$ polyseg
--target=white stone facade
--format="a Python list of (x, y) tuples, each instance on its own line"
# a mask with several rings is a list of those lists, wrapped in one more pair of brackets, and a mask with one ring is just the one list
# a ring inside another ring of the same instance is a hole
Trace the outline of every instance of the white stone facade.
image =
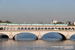
[(53, 21), (50, 23), (54, 24), (52, 23), (57, 23), (57, 20), (51, 20)]

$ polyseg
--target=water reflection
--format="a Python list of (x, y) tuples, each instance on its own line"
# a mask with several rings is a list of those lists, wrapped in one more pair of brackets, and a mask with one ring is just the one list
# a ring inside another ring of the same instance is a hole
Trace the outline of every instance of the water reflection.
[[(20, 41), (8, 40), (9, 41), (0, 42), (0, 50), (75, 50), (74, 48), (75, 46), (75, 42), (68, 40), (55, 42), (47, 41), (40, 40), (32, 41)], [(65, 47), (66, 47), (66, 48), (65, 49)]]
[(75, 34), (71, 36), (70, 39), (70, 40), (75, 41)]
[(37, 36), (31, 33), (26, 32), (24, 33), (20, 33), (13, 38), (16, 40), (36, 40), (37, 38)]
[(54, 32), (49, 32), (51, 33), (46, 33), (46, 34), (42, 36), (42, 40), (53, 41), (57, 41), (62, 40), (62, 36), (58, 33)]
[(10, 39), (6, 38), (0, 38), (0, 41), (8, 41)]

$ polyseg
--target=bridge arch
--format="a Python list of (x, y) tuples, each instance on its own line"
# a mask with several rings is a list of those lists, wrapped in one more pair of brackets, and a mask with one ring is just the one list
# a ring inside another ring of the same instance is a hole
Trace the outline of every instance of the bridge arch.
[(0, 38), (9, 38), (9, 36), (8, 35), (4, 33), (0, 33)]
[[(25, 32), (20, 32), (22, 33), (18, 33), (14, 35), (13, 39), (15, 40), (19, 39), (18, 38), (21, 38), (18, 40), (37, 40), (38, 39), (37, 35), (33, 34), (35, 33)], [(17, 39), (16, 39), (16, 38), (17, 38)]]
[(65, 30), (68, 30), (68, 27), (65, 27)]
[(32, 30), (34, 30), (33, 26), (31, 29)]
[(73, 28), (72, 28), (73, 30), (75, 29)]
[(75, 34), (74, 34), (70, 37), (70, 41), (71, 40), (75, 41)]
[(3, 30), (3, 27), (0, 27), (0, 30)]
[(54, 27), (49, 27), (52, 29), (54, 29)]
[(50, 27), (48, 27), (48, 30), (50, 30)]
[[(51, 34), (52, 33), (58, 34), (61, 35), (62, 38), (61, 40), (66, 40), (66, 38), (65, 35), (59, 32), (47, 32), (47, 33), (45, 33), (44, 35), (42, 35), (42, 38), (43, 38), (43, 36), (45, 36), (46, 34)], [(54, 36), (54, 35), (50, 35), (50, 36)], [(48, 35), (49, 36), (49, 35)]]
[(21, 30), (24, 30), (23, 26), (22, 28), (21, 26)]
[(42, 28), (38, 27), (37, 30), (40, 30)]
[(70, 26), (68, 29), (71, 30)]
[(30, 26), (29, 28), (28, 26), (28, 30), (31, 30)]
[(56, 29), (60, 30), (62, 28), (59, 27)]

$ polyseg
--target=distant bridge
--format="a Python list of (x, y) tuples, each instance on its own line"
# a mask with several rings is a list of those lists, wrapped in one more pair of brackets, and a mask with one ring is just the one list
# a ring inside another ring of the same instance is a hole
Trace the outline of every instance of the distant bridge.
[(1, 25), (0, 28), (0, 30), (75, 30), (75, 26), (60, 26), (56, 25), (58, 26), (45, 25)]

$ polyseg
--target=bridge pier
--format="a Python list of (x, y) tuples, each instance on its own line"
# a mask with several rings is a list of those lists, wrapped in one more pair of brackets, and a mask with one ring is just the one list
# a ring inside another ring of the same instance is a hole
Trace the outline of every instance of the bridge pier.
[(12, 40), (13, 38), (13, 36), (9, 36), (9, 39)]
[(66, 40), (69, 40), (70, 38), (70, 36), (68, 35), (66, 35)]
[(38, 40), (41, 40), (42, 37), (40, 36), (38, 36)]
[(40, 39), (41, 41), (42, 35), (41, 37), (40, 32), (38, 36), (37, 35), (39, 41)]

